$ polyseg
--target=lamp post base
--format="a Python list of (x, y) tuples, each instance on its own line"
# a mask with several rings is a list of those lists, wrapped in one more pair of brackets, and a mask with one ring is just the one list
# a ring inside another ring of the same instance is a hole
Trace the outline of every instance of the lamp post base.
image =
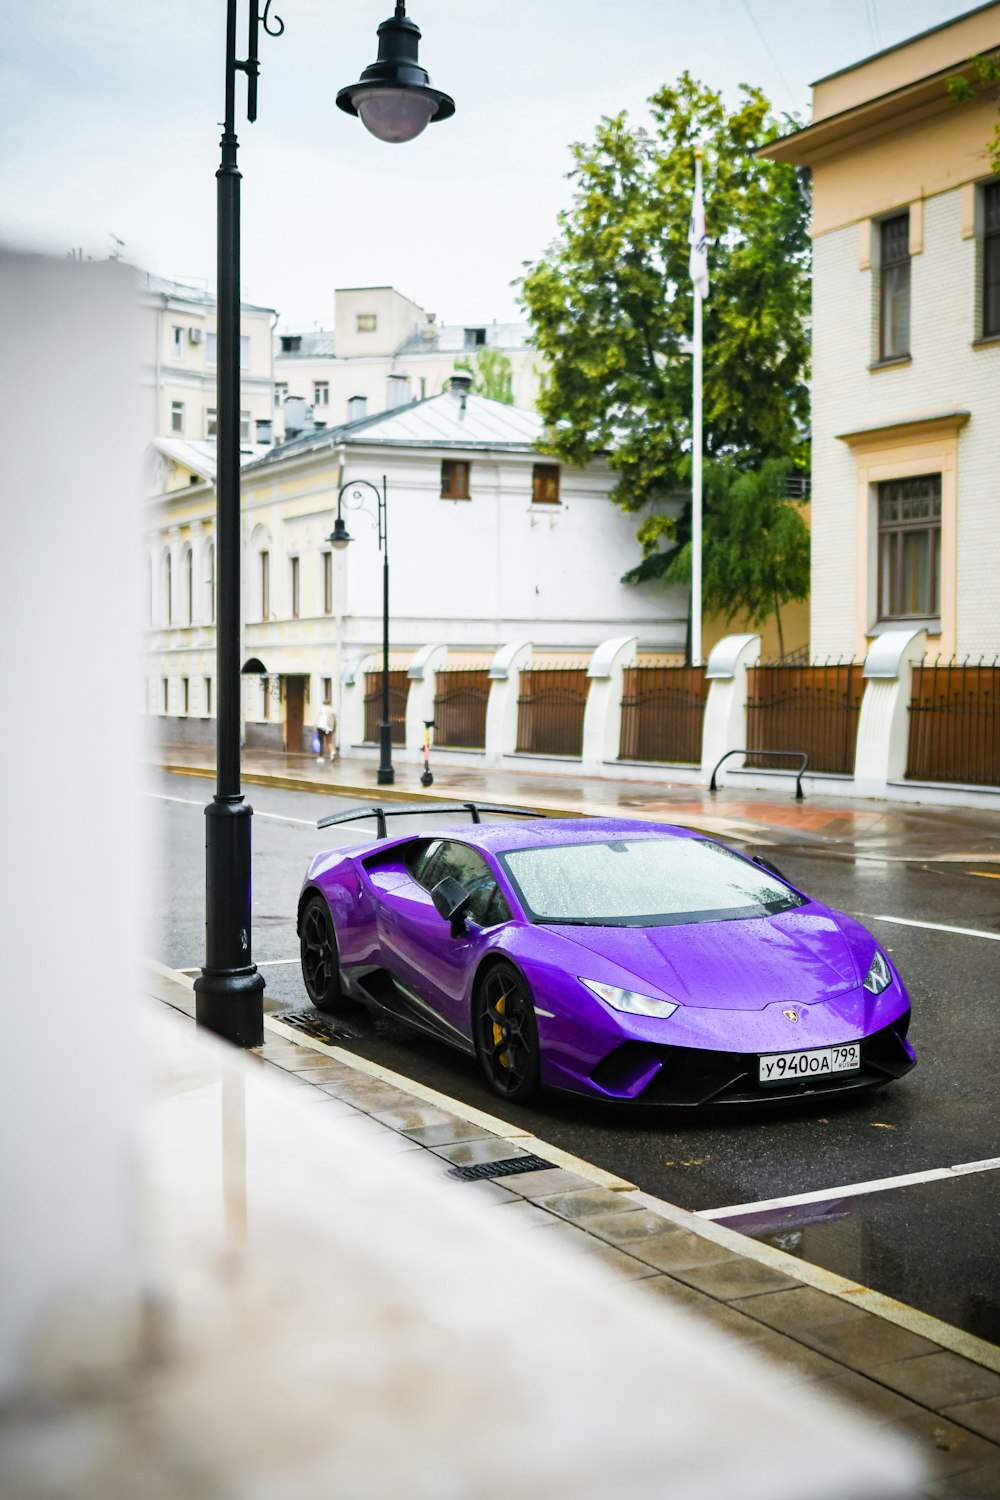
[(380, 726), (380, 762), (377, 775), (377, 785), (393, 785), (395, 779), (391, 756), (391, 727), (389, 723), (383, 722)]
[(263, 1000), (265, 981), (255, 966), (237, 970), (203, 970), (194, 983), (196, 998), (196, 1021), (199, 1026), (211, 1031), (238, 1047), (247, 1048), (259, 1046), (263, 1043)]

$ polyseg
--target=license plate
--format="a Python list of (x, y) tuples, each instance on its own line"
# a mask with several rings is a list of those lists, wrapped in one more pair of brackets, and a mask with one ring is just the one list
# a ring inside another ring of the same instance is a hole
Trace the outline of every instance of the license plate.
[(764, 1085), (775, 1084), (786, 1081), (819, 1078), (837, 1073), (856, 1071), (860, 1068), (860, 1042), (807, 1051), (799, 1051), (759, 1056), (759, 1084)]

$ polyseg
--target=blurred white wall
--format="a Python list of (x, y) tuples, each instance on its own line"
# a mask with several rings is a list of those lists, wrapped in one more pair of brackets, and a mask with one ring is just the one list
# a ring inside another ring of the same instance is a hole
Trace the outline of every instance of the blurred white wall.
[(53, 1361), (64, 1371), (115, 1357), (129, 1338), (137, 1301), (136, 1195), (133, 1189), (138, 1089), (134, 1007), (139, 855), (137, 769), (138, 678), (134, 660), (137, 486), (132, 470), (137, 444), (133, 294), (127, 272), (115, 264), (84, 264), (0, 253), (0, 410), (4, 415), (4, 519), (0, 561), (0, 620), (7, 710), (0, 746), (0, 911), (3, 1041), (0, 1051), (0, 1287), (0, 1394), (26, 1387)]

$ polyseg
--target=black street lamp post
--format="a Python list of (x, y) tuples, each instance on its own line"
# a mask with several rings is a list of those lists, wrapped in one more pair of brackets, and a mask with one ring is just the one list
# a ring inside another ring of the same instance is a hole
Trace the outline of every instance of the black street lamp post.
[(380, 757), (377, 779), (378, 785), (391, 785), (395, 781), (391, 755), (391, 725), (389, 708), (389, 563), (387, 532), (386, 479), (383, 474), (381, 491), (371, 481), (359, 480), (346, 482), (338, 493), (336, 518), (333, 531), (327, 539), (334, 549), (342, 552), (353, 539), (347, 531), (342, 515), (343, 497), (347, 491), (351, 491), (352, 508), (366, 512), (363, 502), (362, 489), (370, 489), (376, 497), (376, 523), (378, 534), (378, 543), (383, 559), (383, 637), (381, 694), (382, 714), (379, 729)]
[[(240, 385), (240, 184), (235, 127), (236, 72), (247, 74), (247, 119), (256, 120), (259, 30), (279, 37), (285, 28), (279, 17), (268, 18), (273, 0), (250, 0), (247, 58), (236, 58), (238, 0), (227, 0), (225, 111), (217, 185), (218, 244), (217, 361), (217, 764), (215, 798), (206, 808), (206, 961), (195, 983), (197, 1023), (242, 1047), (258, 1046), (263, 1040), (263, 978), (251, 961), (251, 808), (243, 799), (240, 783)], [(337, 93), (339, 108), (360, 117), (369, 132), (390, 143), (413, 139), (430, 123), (453, 115), (454, 101), (434, 88), (417, 59), (420, 30), (405, 14), (405, 0), (399, 0), (393, 16), (378, 27), (379, 59), (364, 71), (359, 82)], [(386, 739), (378, 781), (393, 780)], [(383, 674), (383, 730), (388, 734), (387, 677)], [(388, 563), (385, 559), (385, 613), (387, 622)], [(379, 537), (384, 535), (384, 495)]]

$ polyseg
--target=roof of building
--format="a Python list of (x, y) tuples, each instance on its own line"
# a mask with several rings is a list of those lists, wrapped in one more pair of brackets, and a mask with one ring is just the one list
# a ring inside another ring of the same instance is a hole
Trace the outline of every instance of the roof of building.
[[(425, 324), (425, 331), (417, 331), (407, 337), (393, 352), (382, 357), (387, 358), (427, 354), (465, 354), (473, 356), (483, 347), (508, 351), (530, 348), (531, 327), (528, 323), (493, 323), (447, 325)], [(274, 341), (275, 358), (281, 360), (301, 360), (336, 357), (335, 331), (328, 329), (297, 330), (287, 329), (276, 333)], [(483, 344), (467, 344), (466, 335), (469, 330), (481, 330), (486, 337)], [(298, 339), (300, 345), (294, 349), (284, 349), (281, 342), (290, 338)], [(368, 354), (351, 357), (372, 358)]]
[[(215, 482), (217, 464), (216, 445), (215, 440), (201, 440), (178, 437), (157, 437), (151, 441), (149, 449), (182, 466), (209, 483)], [(248, 444), (241, 447), (241, 465), (245, 466), (273, 450), (268, 445)]]
[[(335, 356), (333, 329), (315, 329), (307, 331), (286, 330), (275, 335), (274, 344), (274, 353), (276, 358), (285, 359), (310, 359)], [(299, 347), (287, 350), (282, 348), (282, 341), (292, 337), (299, 341)]]
[(543, 433), (544, 425), (538, 413), (484, 397), (448, 392), (331, 428), (321, 428), (298, 436), (268, 449), (264, 456), (251, 462), (251, 467), (265, 466), (292, 456), (304, 455), (333, 447), (358, 443), (374, 446), (496, 450), (532, 452)]
[[(160, 277), (137, 266), (129, 265), (129, 269), (135, 275), (140, 292), (173, 300), (185, 301), (206, 308), (215, 308), (217, 300), (215, 294), (208, 292), (207, 283), (178, 281)], [(275, 314), (275, 309), (241, 300), (242, 309)]]

